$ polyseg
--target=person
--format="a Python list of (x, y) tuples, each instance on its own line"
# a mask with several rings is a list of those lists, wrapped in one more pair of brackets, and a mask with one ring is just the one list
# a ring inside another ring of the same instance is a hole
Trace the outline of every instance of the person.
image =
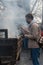
[[(34, 17), (33, 16), (31, 13), (27, 14), (26, 17), (25, 15), (26, 21), (29, 25), (28, 29), (27, 29), (23, 27), (21, 28), (26, 32), (28, 33), (24, 34), (25, 37), (29, 38), (28, 48), (32, 49), (31, 50), (31, 54), (33, 65), (40, 65), (39, 60), (38, 62), (38, 58), (40, 53), (40, 48), (38, 42), (36, 42), (40, 39), (41, 35), (41, 31), (39, 25), (35, 22), (33, 22)], [(37, 40), (37, 41), (36, 41), (36, 40)]]

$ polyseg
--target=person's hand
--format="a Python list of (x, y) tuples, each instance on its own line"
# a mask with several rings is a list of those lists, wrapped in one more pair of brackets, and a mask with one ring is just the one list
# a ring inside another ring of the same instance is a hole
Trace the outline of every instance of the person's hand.
[(23, 36), (28, 37), (28, 35), (26, 34)]
[(33, 39), (33, 35), (29, 34), (25, 34), (24, 36), (30, 39)]
[(23, 27), (21, 27), (21, 29), (25, 34), (29, 34), (31, 32), (27, 29), (29, 28)]

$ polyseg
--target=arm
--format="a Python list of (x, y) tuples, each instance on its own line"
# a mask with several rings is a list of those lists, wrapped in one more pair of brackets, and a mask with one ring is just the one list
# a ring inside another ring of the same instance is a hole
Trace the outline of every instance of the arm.
[(29, 34), (31, 32), (27, 29), (29, 28), (23, 27), (21, 27), (21, 30), (25, 32), (27, 34)]
[(39, 39), (37, 38), (41, 36), (40, 35), (39, 32), (40, 34), (39, 29), (37, 25), (33, 25), (32, 28), (32, 32), (31, 30), (32, 34), (27, 34), (29, 35), (26, 34), (25, 36), (31, 39)]
[(28, 37), (29, 39), (33, 39), (33, 35), (29, 34), (25, 34), (25, 37)]

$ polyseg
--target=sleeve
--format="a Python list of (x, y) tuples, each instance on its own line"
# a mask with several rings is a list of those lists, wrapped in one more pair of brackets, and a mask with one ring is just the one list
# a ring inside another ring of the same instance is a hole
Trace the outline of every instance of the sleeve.
[(37, 25), (33, 25), (32, 28), (32, 34), (35, 39), (38, 39), (40, 36), (40, 31), (38, 26)]

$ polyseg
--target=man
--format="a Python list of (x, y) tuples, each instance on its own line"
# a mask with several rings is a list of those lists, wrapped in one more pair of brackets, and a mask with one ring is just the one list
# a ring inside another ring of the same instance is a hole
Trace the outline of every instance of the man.
[(38, 24), (37, 23), (32, 21), (34, 17), (33, 16), (32, 14), (27, 14), (26, 17), (26, 21), (29, 25), (30, 24), (28, 28), (28, 29), (22, 27), (22, 29), (26, 32), (28, 33), (24, 34), (24, 36), (29, 38), (29, 41), (28, 46), (31, 50), (32, 55), (32, 59), (33, 65), (39, 65), (38, 57), (39, 57), (40, 50), (39, 45), (37, 41), (39, 40), (41, 36), (41, 32)]

